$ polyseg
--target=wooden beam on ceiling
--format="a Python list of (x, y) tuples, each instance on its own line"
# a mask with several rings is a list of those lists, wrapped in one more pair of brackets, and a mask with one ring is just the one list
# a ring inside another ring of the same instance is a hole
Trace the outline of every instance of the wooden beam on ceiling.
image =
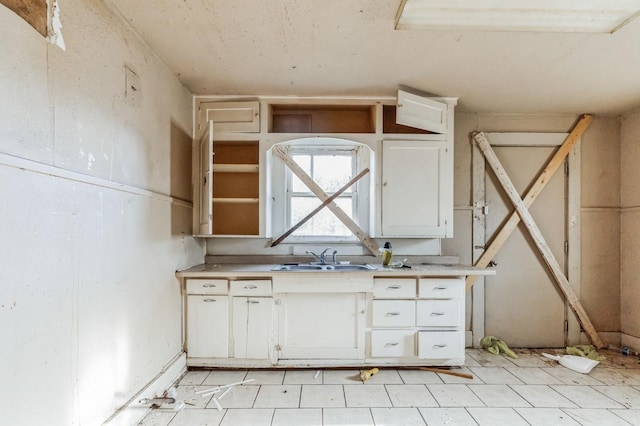
[(47, 0), (0, 0), (0, 3), (5, 5), (8, 8), (14, 12), (24, 20), (43, 36), (47, 36)]

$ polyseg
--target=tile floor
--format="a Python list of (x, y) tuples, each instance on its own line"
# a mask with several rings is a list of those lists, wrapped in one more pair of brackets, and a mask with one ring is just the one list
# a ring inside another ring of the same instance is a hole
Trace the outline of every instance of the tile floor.
[[(609, 358), (587, 375), (576, 373), (542, 357), (541, 350), (517, 350), (521, 357), (513, 360), (502, 356), (496, 356), (482, 350), (468, 349), (465, 367), (456, 371), (472, 373), (473, 379), (417, 370), (384, 369), (364, 384), (358, 380), (359, 370), (320, 370), (316, 377), (317, 370), (190, 370), (177, 385), (178, 398), (186, 403), (185, 408), (177, 412), (167, 408), (152, 409), (139, 425), (149, 426), (252, 425), (278, 426), (293, 425), (403, 425), (511, 425), (640, 425), (640, 359), (603, 351)], [(224, 409), (218, 411), (211, 397), (201, 397), (196, 391), (253, 378), (249, 384), (234, 387), (219, 401)]]

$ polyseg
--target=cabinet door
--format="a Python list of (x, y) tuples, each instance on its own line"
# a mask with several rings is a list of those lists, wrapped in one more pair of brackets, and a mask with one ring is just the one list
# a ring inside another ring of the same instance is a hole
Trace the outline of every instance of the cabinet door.
[(398, 92), (396, 119), (397, 123), (402, 125), (409, 126), (437, 133), (443, 134), (447, 133), (447, 107), (448, 104), (400, 90)]
[(200, 115), (201, 122), (212, 120), (216, 122), (216, 131), (221, 132), (242, 132), (255, 133), (259, 132), (259, 124), (259, 101), (247, 101), (229, 102), (213, 101), (211, 102), (204, 102), (199, 105)]
[(281, 295), (279, 317), (279, 326), (278, 330), (280, 351), (279, 359), (364, 359), (364, 315), (365, 293), (317, 294), (310, 293), (300, 294), (291, 293)]
[(218, 358), (228, 358), (228, 296), (187, 295), (187, 353), (189, 357)]
[(204, 133), (199, 143), (199, 159), (198, 180), (196, 183), (197, 192), (196, 196), (199, 202), (199, 218), (197, 227), (199, 235), (208, 235), (212, 233), (212, 195), (213, 173), (213, 121), (209, 121)]
[(382, 237), (439, 237), (452, 236), (447, 234), (453, 213), (451, 175), (448, 170), (446, 142), (408, 141), (385, 140), (382, 144), (382, 209), (381, 213)]
[(233, 338), (234, 358), (261, 359), (265, 359), (269, 358), (269, 349), (272, 345), (271, 334), (272, 336), (272, 313), (273, 299), (269, 297), (233, 297)]

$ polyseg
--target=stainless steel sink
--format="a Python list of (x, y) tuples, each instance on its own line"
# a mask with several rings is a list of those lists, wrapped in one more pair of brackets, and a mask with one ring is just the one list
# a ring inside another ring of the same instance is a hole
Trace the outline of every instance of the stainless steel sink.
[(370, 270), (376, 270), (377, 268), (368, 264), (306, 264), (288, 265), (284, 264), (282, 265), (278, 265), (271, 270), (276, 271), (347, 271)]

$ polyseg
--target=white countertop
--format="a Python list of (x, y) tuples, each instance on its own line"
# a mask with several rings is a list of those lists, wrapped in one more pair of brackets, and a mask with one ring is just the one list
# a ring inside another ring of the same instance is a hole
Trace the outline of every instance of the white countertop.
[(177, 277), (184, 278), (201, 278), (217, 276), (234, 277), (258, 277), (273, 276), (279, 274), (353, 274), (377, 276), (458, 276), (481, 275), (495, 275), (495, 270), (491, 268), (477, 268), (469, 265), (455, 264), (427, 264), (411, 265), (411, 268), (385, 268), (380, 264), (371, 264), (378, 269), (374, 270), (350, 271), (319, 271), (315, 270), (305, 271), (272, 271), (278, 264), (217, 264), (205, 263), (175, 272)]

